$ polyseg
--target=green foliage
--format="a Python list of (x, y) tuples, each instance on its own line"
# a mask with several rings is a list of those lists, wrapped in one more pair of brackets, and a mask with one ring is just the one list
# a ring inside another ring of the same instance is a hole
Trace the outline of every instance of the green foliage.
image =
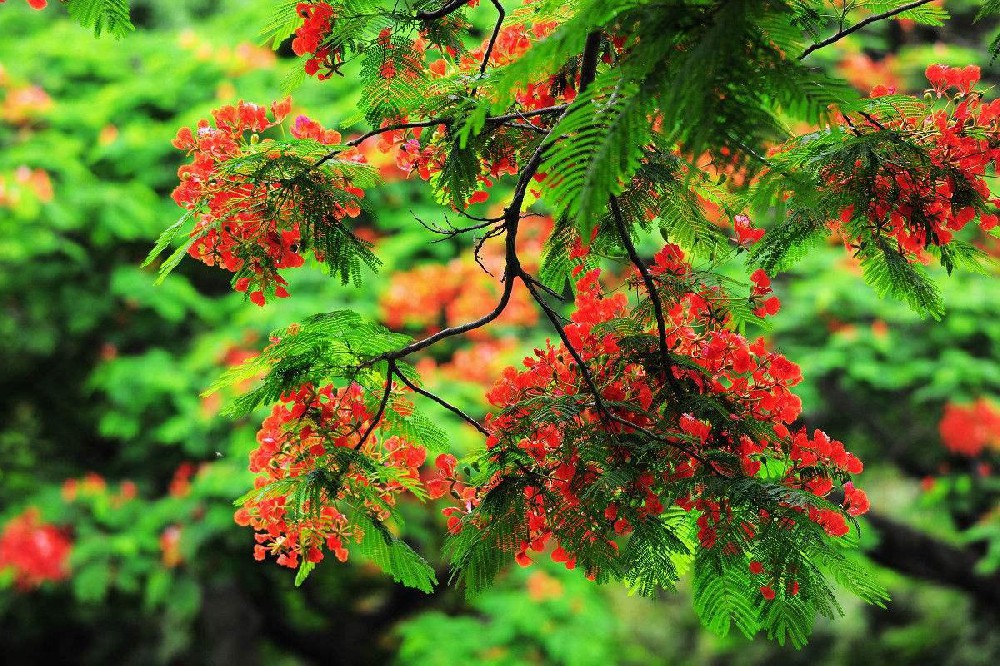
[(638, 90), (615, 78), (608, 77), (596, 80), (591, 88), (576, 98), (551, 132), (561, 140), (547, 150), (539, 170), (546, 175), (545, 185), (549, 188), (546, 199), (553, 209), (555, 218), (568, 217), (582, 238), (589, 239), (596, 221), (603, 213), (611, 196), (621, 194), (624, 184), (629, 182), (639, 166), (649, 129), (646, 116), (649, 110), (649, 100), (638, 94)]
[(912, 263), (896, 249), (891, 247), (883, 238), (875, 237), (857, 250), (856, 256), (860, 261), (865, 279), (880, 296), (890, 295), (903, 298), (918, 313), (929, 315), (939, 320), (944, 312), (944, 303), (939, 289), (923, 267)]
[(682, 571), (690, 562), (695, 541), (691, 522), (680, 511), (669, 511), (661, 518), (638, 523), (622, 553), (623, 581), (635, 592), (644, 596), (652, 596), (662, 589), (672, 589), (679, 578)]
[[(300, 234), (300, 252), (312, 251), (322, 258), (331, 276), (339, 276), (342, 283), (359, 285), (364, 266), (375, 271), (380, 264), (369, 243), (357, 237), (340, 218), (339, 208), (346, 204), (364, 204), (363, 200), (339, 186), (372, 187), (379, 181), (373, 171), (365, 165), (331, 157), (331, 148), (312, 140), (295, 139), (284, 141), (270, 141), (258, 144), (256, 149), (245, 155), (226, 161), (220, 168), (220, 180), (228, 179), (254, 185), (264, 219), (275, 220), (278, 230), (297, 229)], [(150, 265), (173, 241), (175, 237), (198, 220), (207, 202), (201, 202), (200, 207), (188, 212), (162, 233), (142, 265)], [(227, 222), (221, 218), (213, 224), (190, 229), (189, 238), (160, 265), (158, 276), (160, 283), (178, 265), (191, 244)], [(256, 275), (248, 262), (232, 276), (233, 281)]]
[(382, 522), (367, 517), (361, 510), (353, 514), (353, 519), (364, 531), (360, 546), (361, 552), (395, 580), (404, 585), (418, 589), (428, 594), (432, 592), (437, 582), (433, 568), (403, 540), (391, 534)]
[[(260, 641), (272, 640), (270, 621), (281, 619), (281, 659), (297, 636), (340, 635), (323, 612), (259, 574), (224, 502), (246, 485), (245, 455), (253, 435), (243, 423), (218, 426), (195, 395), (216, 371), (220, 348), (257, 345), (246, 338), (318, 309), (338, 308), (322, 323), (307, 319), (296, 336), (279, 327), (274, 351), (229, 376), (230, 383), (272, 370), (239, 413), (260, 407), (303, 378), (357, 380), (377, 394), (385, 379), (385, 362), (358, 370), (363, 362), (409, 342), (340, 307), (373, 314), (378, 306), (367, 295), (320, 288), (315, 276), (297, 276), (302, 288), (281, 312), (245, 312), (234, 297), (212, 296), (226, 288), (196, 266), (184, 266), (155, 290), (134, 266), (170, 211), (164, 201), (173, 179), (167, 142), (176, 126), (205, 114), (218, 83), (231, 76), (221, 63), (194, 60), (170, 38), (135, 35), (129, 48), (101, 53), (69, 48), (72, 33), (57, 25), (3, 45), (14, 53), (4, 67), (18, 71), (37, 58), (46, 68), (31, 74), (58, 102), (22, 133), (0, 128), (1, 170), (37, 164), (53, 171), (55, 202), (26, 201), (10, 215), (0, 210), (4, 352), (4, 384), (0, 505), (12, 508), (29, 498), (53, 509), (50, 518), (72, 521), (79, 548), (73, 585), (78, 604), (53, 588), (18, 596), (0, 579), (0, 614), (15, 646), (44, 631), (42, 643), (92, 627), (107, 643), (138, 651), (168, 645), (156, 660), (144, 651), (136, 661), (181, 661), (209, 653), (185, 628), (225, 606), (232, 582), (269, 614)], [(503, 80), (513, 87), (543, 72), (576, 72), (587, 31), (637, 22), (645, 27), (641, 54), (626, 62), (620, 97), (602, 63), (590, 107), (575, 101), (577, 132), (594, 143), (584, 156), (553, 168), (584, 173), (566, 189), (565, 209), (590, 208), (558, 220), (540, 272), (545, 282), (561, 291), (572, 264), (567, 251), (576, 227), (601, 226), (588, 266), (624, 251), (607, 226), (606, 200), (616, 191), (637, 242), (647, 188), (656, 193), (660, 217), (650, 225), (713, 264), (732, 254), (726, 233), (707, 219), (698, 198), (708, 198), (730, 213), (729, 184), (703, 180), (673, 154), (675, 147), (761, 144), (783, 134), (786, 117), (818, 118), (833, 88), (825, 84), (806, 90), (805, 71), (775, 61), (769, 42), (792, 56), (804, 45), (792, 25), (814, 38), (826, 34), (817, 3), (774, 3), (757, 13), (737, 2), (713, 25), (707, 3), (534, 2), (514, 16), (564, 17), (577, 10), (574, 33), (559, 32), (523, 64), (489, 72), (481, 87)], [(919, 420), (925, 430), (908, 452), (936, 463), (933, 418), (945, 398), (995, 389), (995, 336), (987, 282), (956, 278), (941, 289), (953, 311), (932, 329), (889, 302), (878, 302), (837, 269), (830, 252), (813, 264), (803, 255), (827, 234), (819, 211), (839, 210), (844, 198), (811, 196), (812, 181), (804, 177), (788, 205), (762, 193), (758, 202), (789, 221), (773, 227), (752, 256), (757, 265), (798, 270), (775, 289), (795, 292), (777, 324), (781, 347), (817, 370), (810, 403), (861, 442), (873, 438), (851, 415), (903, 413), (893, 431)], [(762, 645), (702, 637), (680, 610), (685, 603), (649, 605), (588, 584), (579, 571), (550, 574), (564, 592), (540, 600), (515, 587), (545, 568), (542, 562), (492, 583), (518, 546), (511, 506), (520, 511), (524, 488), (515, 483), (492, 498), (486, 539), (470, 525), (452, 539), (454, 575), (478, 593), (472, 606), (418, 613), (401, 628), (403, 663), (602, 663), (740, 659), (763, 662), (781, 659)], [(881, 586), (841, 552), (798, 523), (799, 551), (773, 547), (720, 562), (695, 562), (692, 518), (672, 513), (642, 525), (623, 545), (619, 568), (600, 552), (584, 553), (644, 596), (673, 586), (686, 567), (694, 566), (698, 610), (715, 628), (766, 629), (774, 639), (800, 645), (816, 614), (836, 615), (838, 606), (821, 579), (826, 575), (871, 604), (883, 600)], [(506, 110), (505, 104), (465, 90), (463, 80), (421, 82), (410, 95), (372, 79), (370, 119), (441, 112), (455, 118), (446, 135), (447, 175), (434, 185), (459, 207), (476, 185), (475, 159), (507, 140), (485, 117)], [(647, 84), (662, 75), (683, 86), (689, 73), (669, 69), (645, 76), (673, 46), (658, 38), (665, 21), (697, 33), (681, 46), (707, 57), (684, 62), (700, 92), (669, 91), (677, 105), (665, 145), (645, 145), (639, 156), (598, 133), (615, 134), (633, 102), (638, 125)], [(880, 625), (885, 641), (872, 642), (861, 608), (847, 607), (853, 621), (834, 630), (817, 624), (819, 651), (800, 655), (818, 663), (844, 653), (875, 663), (919, 663), (940, 655), (915, 623)], [(416, 257), (441, 256), (398, 210), (402, 201), (422, 211), (409, 184), (393, 183), (371, 194), (386, 264), (401, 269)], [(90, 468), (141, 482), (135, 508), (115, 514), (108, 497), (77, 517), (58, 512), (57, 481)], [(392, 593), (348, 566), (312, 572), (309, 591), (336, 604), (338, 621), (349, 622)], [(958, 597), (902, 597), (901, 605), (924, 620), (955, 660), (975, 643), (973, 620)], [(395, 579), (428, 592), (435, 572), (399, 537), (376, 521), (360, 548)], [(894, 264), (893, 251), (873, 243), (865, 269), (882, 290), (936, 313), (940, 300), (931, 284)], [(256, 155), (233, 165), (238, 175), (287, 183), (288, 198), (310, 188), (304, 168), (331, 148), (287, 143), (293, 153), (270, 168)], [(458, 426), (416, 413), (404, 417), (389, 409), (382, 428), (447, 452)], [(390, 23), (388, 3), (342, 3), (360, 13), (337, 20), (338, 39), (362, 42)], [(760, 557), (776, 570), (799, 566), (800, 596), (779, 581), (774, 602), (762, 602), (758, 581), (746, 572), (749, 557)], [(775, 76), (805, 92), (783, 97), (712, 99), (711, 83), (730, 76), (763, 95)], [(161, 496), (179, 459), (204, 463), (188, 497)], [(759, 485), (724, 491), (751, 506), (780, 501), (804, 507), (805, 499)], [(941, 265), (995, 272), (973, 246), (958, 243), (941, 250)], [(159, 536), (173, 524), (183, 524), (184, 565), (173, 569), (162, 563)], [(329, 479), (319, 477), (256, 492), (290, 494), (301, 513)], [(539, 418), (555, 423), (575, 418), (576, 406), (563, 395), (543, 400)], [(258, 72), (237, 82), (240, 96), (273, 97), (276, 77)], [(280, 5), (267, 35), (275, 47), (295, 28), (294, 2)], [(651, 338), (626, 319), (611, 323), (632, 349), (649, 349)], [(325, 96), (322, 113), (345, 118), (355, 111), (347, 93)], [(840, 380), (850, 387), (864, 411), (840, 409), (829, 391)], [(437, 527), (407, 520), (406, 540), (431, 546)], [(739, 304), (745, 285), (717, 278), (750, 328), (757, 325)], [(327, 256), (364, 255), (347, 228)], [(728, 418), (727, 404), (709, 401), (691, 406), (717, 424)], [(75, 644), (73, 657), (102, 664), (111, 648)], [(879, 508), (887, 512), (913, 488), (894, 480)], [(593, 492), (610, 495), (628, 479), (610, 471)], [(369, 264), (335, 262), (330, 271), (347, 281)], [(194, 220), (186, 217), (156, 247), (159, 256)], [(853, 156), (829, 154), (817, 162), (805, 156), (796, 173)], [(391, 55), (359, 52), (368, 76)], [(882, 340), (869, 325), (876, 316), (891, 319), (891, 337)], [(459, 34), (435, 22), (429, 39), (447, 44)], [(934, 25), (934, 6), (899, 15)], [(888, 459), (885, 433), (870, 447), (872, 460)], [(329, 173), (354, 179), (366, 176), (332, 160)], [(82, 19), (96, 30), (116, 34), (113, 21)], [(948, 522), (937, 508), (923, 525), (935, 529)], [(96, 137), (112, 122), (119, 135), (108, 144)], [(866, 150), (892, 160), (892, 141)], [(123, 634), (140, 621), (156, 635)], [(230, 19), (218, 26), (231, 30), (254, 22)], [(370, 20), (359, 15), (368, 4), (382, 12)], [(748, 118), (734, 118), (739, 103), (749, 105)], [(699, 580), (699, 567), (722, 578)], [(859, 327), (853, 339), (837, 322)], [(903, 3), (867, 4), (871, 12)], [(184, 257), (184, 245), (160, 269)], [(949, 611), (928, 614), (932, 602)], [(635, 440), (641, 454), (654, 445)], [(634, 656), (640, 642), (651, 654)], [(295, 583), (311, 573), (305, 563)]]
[(93, 29), (95, 36), (99, 36), (104, 32), (109, 33), (117, 38), (122, 38), (134, 29), (130, 17), (128, 0), (66, 0), (67, 10), (72, 17), (83, 26)]
[(483, 518), (482, 524), (467, 524), (457, 533), (450, 534), (445, 546), (445, 554), (452, 567), (451, 581), (464, 585), (468, 596), (474, 597), (490, 587), (497, 575), (509, 562), (519, 545), (522, 536), (524, 509), (524, 481), (509, 477), (502, 480), (483, 497), (476, 513)]
[[(923, 25), (940, 26), (949, 18), (948, 10), (933, 3), (928, 3), (894, 14), (894, 18), (910, 20)], [(873, 0), (857, 3), (859, 7), (863, 7), (875, 15), (896, 10), (906, 5), (912, 4), (912, 0)]]
[[(284, 0), (275, 6), (270, 16), (260, 29), (260, 38), (262, 43), (271, 45), (274, 50), (278, 50), (284, 40), (295, 32), (302, 24), (304, 19), (300, 16), (296, 10), (299, 0)], [(302, 70), (300, 63), (296, 62), (296, 70)]]
[(234, 417), (246, 415), (264, 405), (276, 402), (283, 393), (309, 382), (318, 386), (334, 379), (354, 381), (373, 387), (383, 387), (385, 372), (365, 367), (366, 363), (383, 353), (394, 351), (411, 340), (407, 336), (392, 332), (348, 309), (313, 315), (301, 323), (272, 333), (271, 338), (275, 341), (255, 357), (226, 373), (209, 389), (209, 393), (266, 373), (260, 385), (235, 399), (226, 409), (227, 414)]

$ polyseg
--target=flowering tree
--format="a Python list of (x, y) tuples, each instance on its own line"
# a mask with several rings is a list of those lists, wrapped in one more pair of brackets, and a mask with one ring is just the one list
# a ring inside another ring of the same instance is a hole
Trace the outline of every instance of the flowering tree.
[[(868, 511), (868, 500), (851, 479), (863, 466), (837, 439), (799, 426), (798, 365), (744, 333), (781, 310), (770, 281), (825, 236), (837, 234), (877, 292), (904, 299), (916, 310), (937, 318), (945, 305), (922, 265), (935, 257), (946, 269), (979, 263), (984, 255), (968, 238), (996, 227), (996, 203), (985, 184), (1000, 150), (999, 102), (986, 102), (977, 88), (978, 68), (930, 67), (923, 101), (881, 86), (865, 99), (809, 64), (809, 55), (874, 22), (899, 19), (936, 23), (947, 16), (928, 1), (878, 3), (877, 11), (804, 2), (529, 1), (514, 9), (498, 1), (357, 2), (285, 2), (267, 31), (277, 44), (290, 35), (304, 75), (322, 79), (359, 69), (362, 114), (372, 129), (352, 139), (292, 111), (292, 101), (227, 106), (177, 135), (174, 145), (188, 156), (173, 198), (187, 213), (160, 238), (148, 261), (153, 263), (180, 236), (187, 240), (158, 266), (164, 277), (187, 255), (232, 273), (232, 287), (260, 307), (290, 296), (282, 271), (302, 266), (310, 255), (346, 284), (380, 264), (371, 244), (351, 229), (379, 178), (360, 148), (374, 143), (402, 169), (426, 181), (445, 212), (463, 219), (462, 226), (427, 225), (429, 235), (472, 237), (475, 258), (489, 238), (503, 241), (493, 307), (414, 340), (347, 310), (320, 314), (276, 332), (265, 349), (218, 384), (262, 378), (228, 410), (238, 416), (272, 404), (250, 462), (257, 486), (239, 500), (236, 521), (255, 530), (255, 557), (298, 569), (298, 583), (329, 553), (342, 561), (358, 550), (401, 582), (429, 592), (437, 582), (434, 571), (400, 536), (399, 498), (448, 499), (446, 550), (455, 580), (477, 593), (511, 560), (528, 567), (540, 552), (598, 582), (618, 580), (648, 595), (693, 568), (696, 607), (706, 626), (804, 643), (816, 614), (837, 614), (831, 579), (876, 605), (886, 601), (883, 590), (851, 558), (851, 519)], [(495, 411), (480, 422), (424, 386), (410, 359), (440, 343), (493, 325), (531, 301), (551, 325), (554, 338), (519, 367), (504, 369), (487, 395)], [(460, 465), (428, 413), (447, 408), (483, 435), (483, 450)], [(522, 260), (521, 228), (540, 210), (554, 218), (537, 268)], [(120, 2), (70, 2), (87, 25), (122, 32)], [(623, 270), (617, 290), (601, 277), (612, 262)], [(744, 280), (722, 272), (733, 259), (745, 259)], [(477, 45), (475, 19), (489, 15), (491, 28)], [(493, 217), (474, 207), (501, 200), (503, 212)], [(664, 239), (646, 257), (650, 231)], [(790, 124), (807, 124), (806, 134), (792, 136)]]

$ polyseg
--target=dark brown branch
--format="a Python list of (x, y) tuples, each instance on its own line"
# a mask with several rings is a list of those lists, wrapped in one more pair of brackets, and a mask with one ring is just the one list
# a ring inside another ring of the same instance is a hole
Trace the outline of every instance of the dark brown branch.
[(833, 35), (808, 47), (798, 58), (800, 61), (815, 51), (830, 45), (859, 30), (873, 23), (890, 18), (903, 12), (917, 8), (932, 1), (933, 0), (915, 0), (915, 1), (887, 11), (867, 17), (850, 27), (842, 29)]
[(1000, 615), (1000, 573), (986, 575), (977, 573), (976, 568), (981, 556), (971, 550), (943, 542), (914, 528), (877, 514), (868, 514), (866, 518), (879, 534), (879, 544), (868, 551), (869, 556), (876, 562), (899, 573), (967, 592), (983, 608)]
[(541, 141), (519, 175), (511, 201), (504, 212), (505, 248), (505, 270), (502, 278), (504, 285), (500, 300), (493, 310), (480, 318), (461, 325), (449, 327), (395, 351), (376, 356), (364, 363), (362, 367), (369, 366), (379, 361), (400, 359), (410, 354), (426, 348), (444, 339), (465, 333), (488, 324), (500, 316), (510, 300), (515, 280), (522, 272), (516, 249), (516, 237), (521, 216), (521, 212), (528, 186), (541, 163), (543, 155), (549, 144), (547, 139)]
[(490, 432), (486, 430), (484, 426), (460, 409), (435, 394), (420, 387), (412, 382), (397, 368), (395, 371), (396, 375), (403, 384), (415, 392), (432, 400), (455, 414), (474, 427), (485, 436), (489, 436)]
[[(585, 361), (569, 340), (556, 312), (548, 304), (539, 292), (532, 277), (520, 267), (519, 262), (514, 268), (531, 295), (541, 308), (551, 323), (570, 354), (579, 367), (581, 375), (595, 399), (595, 405), (601, 415), (608, 415), (608, 410), (604, 404), (601, 394)], [(596, 75), (601, 35), (598, 30), (588, 34), (582, 58), (580, 77), (580, 94), (584, 93)], [(538, 161), (531, 175), (540, 163), (542, 154), (550, 142), (544, 139), (532, 157), (532, 161)], [(519, 195), (522, 201), (528, 184), (522, 177), (523, 187), (520, 192), (515, 191), (515, 201)], [(513, 253), (514, 249), (508, 236), (508, 254)], [(513, 275), (507, 277), (513, 279)]]
[(550, 296), (560, 301), (566, 301), (565, 297), (550, 287), (544, 284), (536, 278), (526, 273), (524, 273), (521, 278), (530, 280), (535, 286), (544, 291)]
[(438, 9), (433, 11), (423, 11), (416, 13), (415, 19), (423, 21), (440, 19), (450, 14), (459, 9), (469, 1), (467, 0), (453, 0)]
[[(315, 168), (334, 158), (347, 148), (356, 147), (369, 138), (390, 132), (408, 129), (426, 128), (441, 125), (449, 126), (453, 123), (455, 119), (448, 117), (442, 117), (418, 121), (397, 123), (371, 130), (345, 143), (343, 147), (332, 151), (323, 156), (314, 163), (312, 168)], [(511, 121), (539, 116), (564, 112), (568, 105), (562, 104), (523, 112), (517, 112), (486, 118), (486, 123), (503, 124)]]
[(397, 372), (395, 361), (389, 358), (387, 368), (385, 390), (378, 407), (377, 411), (368, 427), (364, 432), (359, 440), (358, 444), (353, 448), (359, 451), (381, 421), (388, 403), (392, 389), (393, 379), (393, 374)]
[(398, 350), (377, 356), (364, 363), (362, 367), (371, 365), (382, 360), (388, 360), (400, 359), (410, 354), (426, 348), (444, 339), (465, 333), (483, 326), (495, 320), (505, 309), (510, 299), (513, 287), (513, 280), (505, 280), (504, 287), (500, 300), (494, 309), (485, 315), (475, 320), (459, 325), (446, 328)]
[(519, 111), (499, 116), (489, 117), (486, 120), (487, 123), (504, 123), (512, 120), (525, 119), (537, 116), (564, 112), (569, 104), (559, 104), (530, 111)]
[(498, 13), (498, 18), (488, 42), (480, 67), (479, 76), (483, 77), (501, 28), (506, 15), (505, 10), (498, 0), (491, 0)]
[(589, 34), (586, 40), (582, 59), (580, 75), (580, 93), (583, 93), (593, 81), (595, 79), (601, 41), (601, 31), (594, 31)]
[(663, 371), (675, 395), (681, 395), (681, 388), (673, 372), (673, 366), (670, 362), (669, 352), (666, 340), (666, 324), (661, 301), (652, 276), (637, 252), (627, 228), (616, 196), (612, 195), (610, 199), (610, 207), (617, 226), (618, 231), (632, 264), (636, 267), (640, 274), (653, 307), (657, 328), (659, 349), (663, 365)]

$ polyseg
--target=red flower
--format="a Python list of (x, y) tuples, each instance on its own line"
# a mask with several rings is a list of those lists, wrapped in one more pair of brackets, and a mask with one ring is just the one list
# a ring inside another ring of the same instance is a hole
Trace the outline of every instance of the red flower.
[(68, 559), (73, 544), (63, 531), (53, 525), (41, 522), (38, 509), (30, 508), (7, 523), (0, 535), (0, 570), (13, 569), (15, 586), (21, 589), (29, 589), (37, 587), (46, 581), (61, 581), (69, 576)]
[(748, 246), (757, 242), (765, 235), (765, 230), (753, 227), (750, 218), (744, 215), (737, 215), (734, 219), (734, 225), (737, 243), (743, 246)]
[(855, 488), (853, 482), (848, 482), (844, 484), (844, 494), (845, 492), (844, 506), (847, 513), (853, 516), (858, 516), (867, 512), (870, 507), (870, 503), (864, 491)]
[(944, 446), (955, 454), (972, 457), (978, 456), (987, 446), (1000, 449), (1000, 411), (984, 398), (981, 398), (971, 405), (964, 406), (949, 402), (945, 406), (944, 415), (939, 425), (939, 430)]
[[(299, 515), (288, 510), (285, 494), (269, 494), (247, 501), (233, 516), (238, 524), (252, 527), (256, 531), (254, 557), (259, 560), (271, 554), (281, 566), (296, 567), (300, 557), (310, 562), (317, 562), (324, 558), (323, 549), (332, 552), (339, 561), (348, 559), (347, 543), (358, 540), (364, 535), (338, 508), (340, 501), (364, 506), (375, 516), (386, 520), (398, 496), (420, 480), (419, 468), (425, 461), (427, 451), (415, 444), (396, 436), (383, 439), (373, 432), (362, 444), (361, 434), (372, 419), (361, 386), (354, 384), (339, 389), (329, 385), (319, 388), (306, 383), (297, 390), (283, 396), (257, 434), (258, 447), (250, 454), (250, 470), (258, 474), (254, 486), (261, 488), (272, 482), (304, 476), (316, 468), (335, 470), (342, 464), (336, 449), (353, 448), (370, 459), (371, 467), (362, 470), (352, 466), (349, 471), (350, 482), (342, 484), (335, 493), (325, 490), (318, 497), (321, 504)], [(438, 457), (438, 466), (444, 473), (453, 474), (455, 461), (451, 455)], [(362, 488), (372, 488), (380, 501), (376, 504), (365, 498)], [(390, 409), (399, 410), (405, 399), (400, 395)]]

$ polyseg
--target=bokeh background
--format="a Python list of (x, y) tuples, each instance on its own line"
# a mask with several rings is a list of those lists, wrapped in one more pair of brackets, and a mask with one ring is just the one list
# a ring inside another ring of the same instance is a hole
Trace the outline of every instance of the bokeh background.
[[(418, 219), (440, 225), (445, 219), (418, 179), (409, 180), (372, 147), (368, 151), (385, 179), (358, 231), (376, 242), (385, 266), (359, 288), (339, 286), (314, 265), (289, 274), (293, 297), (258, 309), (231, 291), (226, 274), (191, 260), (158, 287), (152, 271), (138, 268), (156, 237), (180, 212), (169, 198), (182, 156), (169, 145), (176, 130), (237, 99), (271, 102), (294, 65), (289, 51), (259, 46), (258, 32), (277, 3), (216, 0), (133, 0), (137, 32), (125, 40), (98, 39), (66, 19), (57, 5), (39, 13), (16, 1), (0, 6), (0, 656), (3, 663), (158, 664), (721, 664), (1000, 664), (1000, 477), (1000, 327), (997, 273), (940, 275), (949, 313), (942, 322), (923, 321), (899, 303), (877, 299), (841, 246), (824, 246), (775, 283), (784, 305), (767, 337), (803, 368), (805, 419), (846, 442), (867, 462), (861, 481), (875, 508), (863, 525), (862, 547), (894, 599), (887, 609), (864, 607), (845, 595), (843, 620), (819, 623), (810, 644), (800, 651), (735, 636), (720, 638), (701, 630), (684, 587), (651, 600), (631, 596), (621, 587), (599, 587), (543, 558), (531, 568), (511, 567), (492, 590), (471, 601), (444, 585), (431, 595), (398, 587), (364, 561), (324, 562), (298, 590), (291, 571), (252, 559), (252, 533), (234, 524), (232, 501), (253, 483), (246, 463), (260, 419), (232, 422), (217, 414), (230, 395), (199, 396), (220, 373), (267, 344), (268, 332), (316, 312), (348, 307), (415, 334), (489, 310), (498, 286), (455, 241), (436, 243)], [(973, 23), (978, 2), (947, 2), (954, 20), (939, 29), (898, 21), (866, 31), (812, 57), (865, 92), (879, 82), (919, 94), (927, 64), (981, 64), (988, 86), (1000, 79), (985, 48), (996, 25)], [(504, 366), (514, 364), (549, 335), (529, 304), (515, 304), (514, 314), (486, 334), (438, 349), (418, 362), (429, 385), (479, 416), (486, 412), (485, 391)], [(295, 110), (336, 128), (361, 130), (350, 78), (307, 82), (295, 91)], [(436, 553), (443, 528), (437, 510), (405, 505), (409, 538), (425, 553)], [(476, 432), (440, 413), (457, 454), (476, 446)], [(522, 256), (537, 252), (548, 222), (532, 220)], [(983, 241), (996, 257), (1000, 246)]]

